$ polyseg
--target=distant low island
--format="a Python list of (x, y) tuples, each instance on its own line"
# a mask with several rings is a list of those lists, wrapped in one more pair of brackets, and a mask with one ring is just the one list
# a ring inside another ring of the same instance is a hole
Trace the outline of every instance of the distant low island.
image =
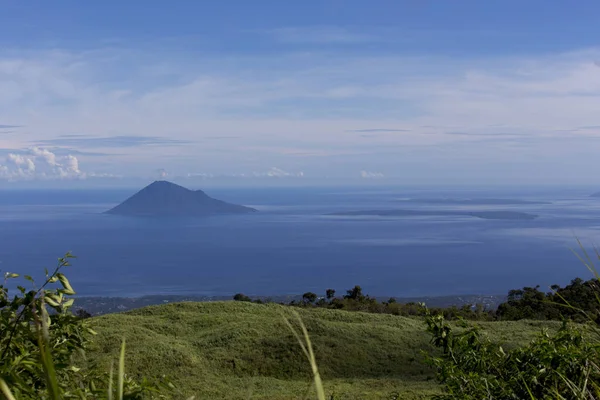
[(168, 181), (155, 181), (115, 207), (104, 213), (110, 214), (128, 216), (161, 217), (193, 217), (232, 214), (244, 214), (256, 212), (253, 208), (229, 203), (210, 197), (201, 190), (191, 190)]
[(412, 198), (408, 199), (404, 199), (396, 200), (405, 203), (426, 204), (455, 205), (547, 205), (553, 203), (541, 201), (516, 199), (488, 198)]
[(331, 213), (326, 215), (337, 216), (395, 216), (399, 217), (422, 216), (466, 216), (494, 220), (532, 220), (538, 217), (538, 215), (513, 211), (474, 211), (434, 210), (363, 210), (361, 211), (350, 211)]

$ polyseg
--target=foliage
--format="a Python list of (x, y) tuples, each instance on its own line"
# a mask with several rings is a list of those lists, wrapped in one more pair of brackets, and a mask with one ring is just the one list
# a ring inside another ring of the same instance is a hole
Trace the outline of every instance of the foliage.
[[(600, 328), (598, 317), (600, 302), (597, 285), (600, 277), (584, 250), (585, 259), (580, 257), (596, 278), (587, 282), (576, 278), (565, 288), (554, 286), (551, 293), (543, 294), (537, 287), (511, 291), (507, 302), (499, 307), (498, 314), (506, 319), (534, 318), (547, 319), (566, 316), (561, 327), (554, 335), (544, 331), (528, 345), (507, 351), (483, 335), (478, 327), (463, 324), (463, 329), (458, 332), (445, 322), (443, 316), (428, 314), (426, 321), (432, 344), (442, 349), (442, 355), (429, 358), (431, 364), (436, 368), (438, 380), (445, 385), (445, 393), (437, 398), (446, 400), (455, 399), (588, 399), (592, 400), (600, 398)], [(582, 325), (575, 325), (568, 319), (578, 319), (586, 323)]]
[(251, 302), (252, 300), (250, 297), (245, 295), (241, 293), (237, 293), (239, 294), (234, 295), (233, 299), (234, 301), (238, 301)]
[[(426, 318), (428, 330), (432, 336), (432, 344), (442, 349), (442, 356), (428, 358), (436, 369), (439, 381), (445, 385), (446, 393), (437, 397), (439, 399), (521, 399), (571, 398), (594, 399), (600, 394), (600, 371), (597, 366), (600, 354), (600, 344), (586, 339), (581, 328), (565, 322), (555, 335), (544, 331), (528, 345), (508, 351), (482, 334), (478, 327), (464, 325), (462, 330), (457, 332), (445, 322), (444, 317), (431, 315)], [(574, 388), (582, 389), (584, 395), (580, 397), (570, 397)]]
[(498, 319), (505, 320), (534, 319), (545, 320), (559, 320), (567, 318), (582, 322), (588, 318), (579, 311), (584, 310), (596, 320), (600, 314), (600, 304), (597, 299), (600, 294), (600, 287), (596, 278), (585, 281), (577, 277), (568, 285), (563, 288), (557, 285), (553, 285), (550, 292), (545, 293), (539, 290), (539, 286), (533, 287), (528, 287), (518, 290), (510, 290), (507, 301), (499, 306), (496, 314)]
[(333, 299), (335, 296), (336, 291), (333, 289), (327, 289), (326, 292), (326, 299), (329, 300)]
[[(46, 269), (43, 283), (37, 288), (34, 279), (29, 276), (23, 276), (31, 285), (32, 289), (28, 290), (21, 285), (17, 285), (17, 294), (10, 298), (8, 283), (20, 276), (15, 273), (6, 272), (4, 282), (0, 287), (0, 378), (3, 396), (7, 398), (26, 399), (56, 399), (112, 398), (107, 389), (110, 379), (105, 372), (95, 370), (86, 363), (84, 351), (90, 342), (90, 335), (96, 335), (85, 318), (86, 314), (73, 315), (71, 311), (74, 301), (71, 296), (76, 294), (62, 270), (70, 265), (71, 254), (67, 253), (64, 257), (59, 258), (57, 265), (51, 274)], [(138, 383), (126, 376), (120, 367), (119, 382), (120, 399), (139, 399), (157, 391), (155, 387), (146, 382)]]
[[(52, 351), (51, 355), (57, 367), (57, 374), (62, 386), (60, 390), (67, 391), (68, 386), (77, 386), (82, 378), (79, 368), (71, 364), (74, 353), (83, 349), (87, 341), (85, 325), (69, 312), (74, 300), (68, 297), (75, 293), (71, 287), (69, 281), (61, 271), (70, 265), (68, 260), (73, 257), (69, 254), (59, 260), (52, 274), (46, 271), (44, 282), (39, 288), (35, 288), (35, 281), (29, 276), (23, 277), (32, 284), (33, 289), (29, 290), (22, 286), (17, 286), (18, 293), (11, 300), (8, 287), (9, 280), (19, 278), (18, 274), (6, 272), (4, 284), (0, 288), (0, 360), (0, 373), (17, 398), (24, 397), (28, 393), (43, 393), (46, 389), (46, 381), (41, 358), (42, 353), (38, 339), (38, 322), (42, 317), (47, 327), (47, 340)], [(51, 315), (46, 312), (47, 308), (51, 309)], [(50, 289), (56, 283), (58, 288)]]
[(302, 295), (303, 302), (310, 304), (314, 303), (317, 299), (318, 298), (317, 294), (316, 294), (312, 292), (307, 292)]
[(75, 314), (78, 318), (83, 319), (91, 318), (93, 316), (87, 310), (83, 309), (78, 309), (75, 313)]
[[(351, 311), (357, 311), (381, 314), (390, 314), (398, 316), (415, 317), (417, 316), (424, 317), (425, 313), (423, 308), (420, 304), (413, 302), (402, 304), (397, 302), (394, 298), (390, 298), (387, 302), (380, 302), (375, 298), (363, 293), (362, 287), (357, 285), (346, 291), (345, 295), (341, 297), (335, 297), (335, 290), (331, 289), (327, 289), (324, 296), (320, 297), (317, 293), (307, 292), (302, 295), (302, 301), (293, 300), (286, 305), (301, 307), (312, 307), (333, 309)], [(444, 315), (446, 319), (493, 320), (495, 315), (492, 310), (488, 310), (481, 304), (474, 305), (464, 305), (461, 307), (452, 306), (443, 308), (434, 308), (430, 311)], [(259, 304), (267, 303), (270, 301), (258, 299), (253, 300), (248, 296), (241, 294), (237, 294), (232, 298), (237, 301), (255, 302)]]
[[(555, 320), (560, 321), (566, 318), (579, 323), (591, 318), (600, 322), (600, 285), (596, 279), (585, 281), (577, 277), (568, 285), (563, 288), (558, 285), (553, 285), (550, 292), (545, 293), (539, 290), (539, 286), (533, 287), (526, 287), (509, 291), (506, 302), (500, 304), (496, 310), (487, 309), (481, 304), (430, 308), (429, 313), (442, 315), (449, 320), (457, 320), (461, 319), (481, 321), (503, 320), (507, 321), (522, 320)], [(367, 294), (363, 294), (363, 289), (358, 285), (346, 291), (345, 295), (341, 297), (335, 297), (335, 290), (327, 289), (324, 297), (312, 292), (303, 293), (301, 302), (293, 300), (287, 305), (302, 307), (314, 307), (387, 314), (402, 316), (413, 316), (425, 317), (425, 310), (416, 302), (398, 303), (394, 298), (381, 302)], [(236, 294), (233, 300), (260, 303), (264, 303), (269, 301), (258, 299), (253, 300), (244, 294)], [(586, 314), (582, 314), (579, 310), (584, 310)]]

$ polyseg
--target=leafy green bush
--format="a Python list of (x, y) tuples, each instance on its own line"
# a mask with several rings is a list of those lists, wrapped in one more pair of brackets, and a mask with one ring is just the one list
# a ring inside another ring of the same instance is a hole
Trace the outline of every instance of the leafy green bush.
[[(586, 282), (578, 279), (562, 290), (555, 286), (552, 293), (545, 294), (539, 291), (537, 287), (511, 292), (507, 303), (499, 309), (499, 314), (517, 319), (531, 317), (545, 319), (549, 316), (564, 315), (570, 319), (578, 319), (587, 323), (578, 325), (565, 319), (561, 328), (554, 335), (544, 331), (528, 345), (507, 351), (481, 334), (478, 328), (463, 322), (459, 331), (451, 327), (441, 315), (428, 314), (426, 320), (428, 332), (432, 335), (432, 343), (442, 350), (441, 355), (429, 356), (430, 363), (436, 368), (439, 381), (445, 385), (445, 393), (437, 399), (474, 399), (600, 399), (600, 327), (597, 314), (600, 303), (597, 285), (600, 277), (591, 259), (582, 247), (585, 257), (580, 257), (588, 269), (594, 273), (596, 279)], [(600, 252), (595, 254), (600, 260)]]
[[(558, 399), (562, 398), (595, 399), (600, 395), (600, 370), (597, 365), (600, 358), (600, 344), (585, 337), (582, 329), (565, 322), (556, 334), (551, 335), (546, 331), (528, 345), (507, 351), (498, 344), (492, 342), (474, 326), (463, 325), (462, 330), (458, 332), (445, 322), (444, 317), (431, 315), (427, 318), (428, 330), (432, 335), (432, 343), (443, 350), (440, 356), (429, 357), (429, 361), (436, 368), (438, 380), (445, 385), (446, 393), (437, 398), (446, 400), (455, 399)], [(578, 392), (582, 397), (572, 395)]]
[[(553, 285), (550, 292), (545, 293), (539, 290), (539, 286), (513, 290), (509, 292), (507, 301), (499, 305), (496, 314), (497, 319), (504, 320), (536, 319), (541, 320), (560, 320), (564, 318), (572, 319), (580, 322), (586, 321), (590, 315), (595, 320), (600, 316), (600, 304), (597, 297), (600, 293), (600, 286), (595, 278), (584, 282), (581, 278), (576, 278), (568, 285), (563, 288), (558, 285)], [(588, 315), (581, 314), (581, 310), (585, 311)]]
[(137, 383), (124, 374), (124, 346), (122, 352), (118, 376), (119, 384), (113, 389), (112, 375), (94, 368), (86, 363), (84, 350), (95, 332), (89, 327), (87, 320), (72, 314), (73, 299), (74, 291), (62, 270), (70, 265), (71, 254), (67, 253), (64, 257), (59, 258), (57, 265), (51, 274), (46, 269), (43, 283), (37, 289), (34, 279), (29, 276), (22, 277), (30, 282), (32, 289), (28, 290), (23, 286), (17, 285), (17, 294), (11, 298), (9, 294), (8, 282), (19, 277), (16, 273), (5, 272), (5, 281), (0, 287), (0, 392), (6, 399), (59, 399), (112, 398), (115, 391), (119, 399), (133, 399), (150, 398), (157, 389), (147, 382)]

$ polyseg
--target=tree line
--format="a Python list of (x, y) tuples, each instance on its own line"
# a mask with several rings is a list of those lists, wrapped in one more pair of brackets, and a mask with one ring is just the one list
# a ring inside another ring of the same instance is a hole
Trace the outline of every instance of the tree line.
[[(568, 319), (580, 321), (584, 318), (581, 310), (600, 322), (600, 289), (597, 278), (585, 281), (577, 277), (564, 287), (557, 285), (551, 286), (547, 292), (540, 290), (540, 286), (510, 290), (506, 300), (495, 309), (491, 309), (482, 304), (466, 304), (460, 307), (456, 306), (429, 308), (428, 312), (422, 304), (414, 302), (400, 303), (394, 298), (384, 301), (380, 301), (364, 293), (362, 287), (357, 285), (347, 291), (341, 296), (337, 296), (335, 289), (327, 289), (323, 296), (313, 292), (304, 293), (301, 300), (294, 300), (282, 304), (299, 307), (314, 307), (389, 314), (404, 316), (424, 316), (428, 313), (440, 315), (449, 320), (459, 319), (480, 320), (519, 320), (523, 319), (542, 320), (557, 320)], [(271, 300), (253, 299), (239, 292), (232, 298), (236, 301), (242, 301), (260, 303), (267, 303)]]

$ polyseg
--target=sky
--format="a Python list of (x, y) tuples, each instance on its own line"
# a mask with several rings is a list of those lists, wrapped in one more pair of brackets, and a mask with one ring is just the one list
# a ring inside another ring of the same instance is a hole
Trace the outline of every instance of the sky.
[(595, 184), (600, 185), (600, 89), (600, 2), (524, 1), (329, 0), (293, 2), (276, 0), (154, 1), (0, 0), (0, 185), (102, 185), (165, 179), (201, 184), (256, 182), (302, 185), (318, 182), (425, 184)]

